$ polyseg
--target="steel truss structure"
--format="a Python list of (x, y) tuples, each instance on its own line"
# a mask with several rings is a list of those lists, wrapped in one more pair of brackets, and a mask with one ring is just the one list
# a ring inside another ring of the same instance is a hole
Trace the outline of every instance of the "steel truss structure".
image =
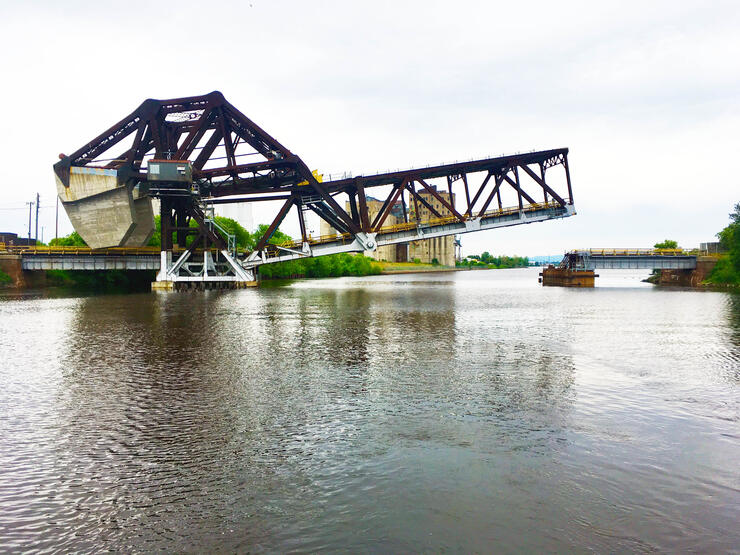
[[(297, 156), (230, 104), (219, 91), (205, 95), (167, 100), (146, 100), (132, 113), (67, 157), (63, 154), (53, 168), (60, 181), (68, 187), (71, 167), (115, 169), (120, 183), (131, 185), (161, 201), (162, 279), (252, 279), (256, 266), (297, 258), (344, 252), (372, 251), (380, 246), (570, 216), (575, 214), (568, 162), (568, 148), (539, 151), (400, 171), (323, 181)], [(277, 201), (281, 204), (263, 237), (251, 253), (228, 252), (225, 238), (210, 225), (204, 209), (207, 204)], [(150, 160), (189, 161), (192, 165), (192, 184), (154, 182), (148, 179), (146, 168)], [(301, 238), (292, 244), (274, 245), (270, 240), (289, 214), (297, 217)], [(337, 231), (335, 235), (313, 238), (308, 230), (305, 214), (311, 211)], [(195, 236), (187, 251), (173, 261), (173, 246), (184, 246), (189, 235)], [(386, 226), (390, 213), (403, 213), (402, 222)], [(222, 255), (217, 262), (208, 258), (213, 248)], [(194, 264), (196, 252), (204, 259)], [(369, 198), (374, 201), (374, 211), (369, 208)], [(552, 172), (561, 167), (559, 178)]]

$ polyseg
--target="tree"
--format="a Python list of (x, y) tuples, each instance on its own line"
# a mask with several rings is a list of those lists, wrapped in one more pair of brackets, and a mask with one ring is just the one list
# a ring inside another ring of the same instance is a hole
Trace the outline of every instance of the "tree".
[(49, 243), (50, 246), (72, 246), (83, 247), (87, 246), (87, 245), (80, 235), (75, 231), (65, 237), (57, 238), (52, 239)]
[(654, 247), (656, 249), (677, 249), (678, 245), (677, 241), (668, 239), (666, 239), (663, 241), (655, 244)]
[(739, 202), (734, 206), (734, 210), (733, 212), (729, 214), (729, 216), (731, 220), (731, 225), (734, 224), (740, 224), (740, 202)]
[[(252, 243), (250, 246), (250, 250), (256, 246), (265, 234), (269, 228), (269, 225), (265, 224), (260, 224), (255, 232), (251, 233), (251, 239)], [(267, 243), (279, 245), (292, 241), (292, 238), (286, 234), (282, 232), (278, 228)]]
[(740, 202), (734, 206), (734, 211), (729, 214), (731, 223), (716, 235), (720, 240), (721, 246), (727, 251), (727, 255), (720, 258), (709, 277), (708, 281), (715, 283), (740, 285)]
[(740, 278), (740, 203), (735, 205), (735, 211), (730, 214), (731, 223), (721, 231), (717, 235), (723, 248), (727, 250), (731, 264)]
[(218, 216), (214, 216), (215, 223), (222, 228), (228, 233), (235, 236), (237, 248), (242, 249), (249, 249), (252, 244), (253, 239), (250, 233), (234, 219)]

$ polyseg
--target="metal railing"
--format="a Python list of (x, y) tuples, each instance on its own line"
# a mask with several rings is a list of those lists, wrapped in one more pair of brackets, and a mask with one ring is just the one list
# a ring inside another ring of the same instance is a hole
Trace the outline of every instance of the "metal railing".
[(141, 255), (158, 255), (160, 251), (160, 247), (113, 247), (98, 249), (94, 249), (84, 246), (65, 246), (57, 245), (53, 246), (31, 245), (8, 245), (0, 242), (0, 251), (6, 251), (14, 254), (33, 255), (106, 255), (110, 256)]

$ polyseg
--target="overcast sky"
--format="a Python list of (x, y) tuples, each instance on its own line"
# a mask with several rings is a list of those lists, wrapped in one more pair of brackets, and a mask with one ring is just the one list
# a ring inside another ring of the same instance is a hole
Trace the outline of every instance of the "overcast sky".
[[(646, 247), (663, 238), (675, 238), (686, 248), (711, 239), (727, 223), (731, 206), (740, 201), (740, 178), (736, 166), (740, 149), (740, 1), (543, 2), (331, 2), (247, 0), (243, 2), (14, 2), (0, 0), (0, 56), (2, 115), (0, 182), (0, 230), (26, 234), (28, 214), (23, 205), (40, 193), (45, 241), (53, 237), (55, 190), (52, 168), (59, 152), (72, 152), (133, 110), (146, 98), (172, 98), (221, 90), (230, 102), (318, 171), (364, 173), (536, 149), (568, 147), (577, 216), (564, 220), (463, 235), (464, 252), (531, 255), (554, 254), (576, 247)], [(254, 212), (257, 223), (270, 220), (261, 207)], [(65, 217), (59, 234), (72, 231)]]

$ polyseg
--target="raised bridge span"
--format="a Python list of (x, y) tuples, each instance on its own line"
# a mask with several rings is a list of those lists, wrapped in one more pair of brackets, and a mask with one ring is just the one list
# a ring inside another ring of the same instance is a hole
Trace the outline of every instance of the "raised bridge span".
[[(100, 265), (154, 265), (151, 253), (115, 252), (110, 248), (138, 248), (146, 244), (154, 231), (153, 199), (160, 201), (161, 239), (157, 280), (164, 283), (196, 281), (253, 281), (258, 266), (300, 258), (347, 252), (371, 252), (382, 246), (575, 216), (567, 147), (381, 173), (325, 180), (300, 158), (241, 113), (217, 91), (206, 95), (166, 100), (146, 100), (136, 110), (70, 155), (62, 155), (54, 167), (59, 197), (78, 234), (92, 247), (89, 253), (25, 251), (23, 265), (43, 267), (56, 264)], [(262, 203), (274, 209), (267, 231), (251, 252), (240, 252), (210, 215), (213, 206), (226, 203)], [(289, 216), (296, 219), (301, 238), (288, 244), (275, 244), (274, 234)], [(309, 212), (328, 224), (337, 233), (315, 238), (307, 230), (306, 216)]]

